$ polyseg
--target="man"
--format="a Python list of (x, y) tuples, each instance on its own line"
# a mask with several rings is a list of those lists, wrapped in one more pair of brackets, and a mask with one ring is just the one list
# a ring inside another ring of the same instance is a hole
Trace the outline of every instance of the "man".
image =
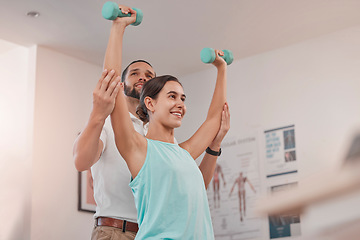
[[(74, 146), (74, 153), (75, 165), (78, 171), (84, 171), (91, 168), (94, 186), (94, 196), (97, 206), (95, 216), (95, 224), (92, 235), (92, 239), (134, 239), (136, 232), (138, 228), (136, 223), (137, 215), (133, 196), (129, 184), (131, 176), (125, 162), (117, 150), (109, 116), (113, 110), (115, 105), (115, 100), (120, 88), (120, 83), (116, 81), (110, 82), (111, 77), (119, 74), (120, 65), (114, 72), (105, 69), (93, 93), (93, 108), (88, 122), (85, 128), (75, 141)], [(136, 117), (136, 108), (139, 102), (139, 96), (143, 84), (155, 76), (155, 71), (149, 63), (143, 60), (138, 60), (129, 64), (122, 74), (122, 81), (124, 84), (124, 93), (126, 97), (129, 113), (135, 128), (141, 134), (146, 135), (147, 131), (147, 125), (144, 125), (142, 121)], [(206, 154), (201, 166), (205, 182), (209, 183), (214, 170), (218, 153), (220, 150), (220, 143), (229, 129), (229, 119), (228, 117), (222, 121), (224, 122), (213, 142), (209, 146), (211, 154)], [(121, 47), (117, 53), (121, 53), (122, 39), (126, 26), (134, 22), (136, 13), (132, 10), (124, 6), (119, 6), (124, 13), (131, 13), (133, 17), (119, 18), (113, 21), (109, 43)], [(121, 41), (112, 41), (113, 35), (120, 36)]]

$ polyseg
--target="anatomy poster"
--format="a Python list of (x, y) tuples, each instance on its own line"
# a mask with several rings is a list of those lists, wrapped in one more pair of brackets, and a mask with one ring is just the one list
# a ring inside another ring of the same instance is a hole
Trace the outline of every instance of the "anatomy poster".
[[(301, 235), (300, 219), (300, 215), (297, 213), (286, 213), (288, 214), (283, 214), (279, 215), (269, 216), (269, 221), (270, 239), (273, 239), (286, 237), (297, 236)], [(291, 183), (275, 186), (270, 187), (270, 192), (273, 193), (288, 190), (297, 186), (297, 182), (292, 182), (294, 183)]]
[(284, 127), (265, 131), (265, 144), (266, 156), (265, 161), (266, 177), (269, 178), (287, 174), (297, 173), (297, 158), (296, 154), (295, 131), (295, 125)]
[(260, 185), (260, 180), (258, 154), (257, 141), (256, 137), (248, 137), (244, 138), (237, 138), (225, 140), (222, 145), (222, 154), (218, 159), (213, 179), (210, 183), (207, 191), (215, 236), (217, 240), (225, 239), (230, 240), (259, 238), (261, 235), (261, 219), (253, 214), (256, 201), (259, 195)]
[[(288, 190), (297, 186), (298, 160), (296, 152), (295, 129), (294, 125), (278, 128), (265, 131), (265, 169), (266, 180), (264, 184), (268, 189), (269, 194), (286, 190)], [(293, 214), (289, 213), (288, 214), (278, 215), (268, 217), (270, 239), (297, 236), (301, 235), (300, 220), (300, 216), (296, 213)]]

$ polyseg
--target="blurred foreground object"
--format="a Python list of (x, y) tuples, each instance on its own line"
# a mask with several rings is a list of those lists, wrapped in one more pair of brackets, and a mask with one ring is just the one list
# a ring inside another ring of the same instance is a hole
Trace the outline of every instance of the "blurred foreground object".
[(262, 199), (258, 203), (257, 208), (257, 212), (262, 215), (271, 215), (291, 213), (302, 213), (306, 207), (319, 202), (332, 199), (355, 191), (360, 189), (360, 133), (357, 133), (351, 143), (346, 157), (343, 161), (341, 167), (337, 169), (330, 170), (302, 180), (301, 181), (298, 187), (287, 191), (277, 193)]

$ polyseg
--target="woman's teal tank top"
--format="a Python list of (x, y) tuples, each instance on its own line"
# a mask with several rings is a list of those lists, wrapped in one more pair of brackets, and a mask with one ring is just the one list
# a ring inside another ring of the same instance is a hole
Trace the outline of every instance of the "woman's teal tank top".
[(178, 239), (184, 240), (189, 239), (210, 240), (214, 239), (213, 230), (205, 186), (202, 174), (194, 160), (188, 152), (175, 144), (147, 139), (147, 155), (144, 164), (135, 179), (129, 184), (132, 189), (138, 214), (137, 218), (139, 226), (139, 230), (135, 239)]

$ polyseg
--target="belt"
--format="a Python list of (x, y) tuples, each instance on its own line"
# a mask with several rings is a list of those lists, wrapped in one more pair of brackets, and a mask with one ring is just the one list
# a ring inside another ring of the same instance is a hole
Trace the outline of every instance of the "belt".
[(99, 217), (95, 219), (95, 224), (98, 226), (106, 226), (113, 227), (117, 228), (122, 229), (123, 232), (128, 231), (135, 232), (135, 234), (138, 230), (138, 224), (124, 220), (117, 219), (105, 217)]

